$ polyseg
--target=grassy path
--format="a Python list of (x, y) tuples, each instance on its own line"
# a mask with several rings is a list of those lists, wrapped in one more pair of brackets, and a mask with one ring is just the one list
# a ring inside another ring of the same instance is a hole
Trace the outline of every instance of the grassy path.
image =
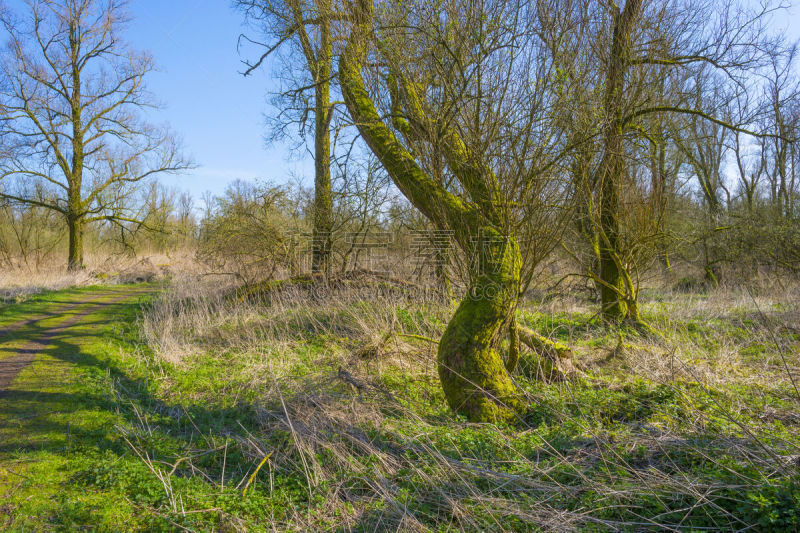
[[(105, 291), (88, 293), (82, 292), (76, 292), (74, 296), (68, 295), (64, 298), (52, 297), (40, 298), (33, 304), (40, 308), (46, 307), (48, 311), (32, 316), (28, 316), (31, 311), (16, 305), (12, 311), (4, 310), (9, 317), (0, 322), (3, 326), (0, 330), (0, 342), (4, 342), (17, 331), (23, 328), (34, 324), (48, 318), (59, 316), (70, 310), (93, 303), (105, 297), (117, 294), (129, 295), (129, 291), (107, 290)], [(81, 298), (74, 301), (73, 298)]]
[[(93, 456), (109, 449), (121, 449), (115, 435), (115, 425), (123, 422), (109, 394), (109, 386), (115, 379), (115, 354), (119, 354), (121, 347), (132, 340), (131, 324), (142, 301), (154, 288), (141, 286), (67, 291), (41, 297), (31, 303), (11, 305), (3, 309), (0, 334), (0, 530), (22, 531), (37, 530), (69, 530), (103, 523), (103, 517), (84, 516), (93, 506), (63, 500), (81, 496), (64, 489), (73, 474)], [(86, 494), (83, 498), (99, 497), (98, 504), (106, 496)], [(76, 505), (81, 510), (75, 517), (69, 513)], [(108, 511), (112, 517), (114, 508), (109, 506)]]
[[(234, 313), (193, 333), (208, 339), (188, 350), (180, 364), (169, 364), (142, 342), (136, 320), (152, 286), (66, 290), (0, 308), (0, 368), (5, 368), (0, 389), (0, 532), (55, 531), (249, 531), (328, 531), (340, 533), (375, 531), (658, 531), (726, 531), (800, 531), (800, 491), (797, 398), (785, 380), (774, 385), (750, 379), (706, 385), (685, 379), (666, 383), (640, 377), (628, 367), (597, 367), (591, 380), (545, 384), (521, 374), (517, 377), (532, 399), (525, 425), (507, 427), (467, 424), (450, 416), (433, 372), (415, 360), (427, 360), (428, 343), (405, 359), (353, 364), (351, 339), (376, 332), (375, 307), (296, 303), (297, 308), (260, 308), (260, 328), (277, 332), (254, 351), (249, 336), (237, 350), (220, 349), (217, 337), (236, 333), (248, 326)], [(713, 339), (733, 339), (733, 323), (692, 321), (672, 335), (706, 330), (700, 342), (690, 344), (699, 356), (721, 357), (705, 346)], [(585, 344), (607, 336), (604, 346), (614, 346), (617, 338), (585, 321)], [(400, 308), (418, 321), (409, 324), (435, 324), (426, 308)], [(553, 317), (529, 316), (529, 324), (540, 332), (553, 331)], [(339, 329), (355, 317), (364, 324), (364, 331)], [(577, 319), (565, 314), (560, 319), (566, 331)], [(739, 367), (753, 374), (764, 365), (747, 366)], [(167, 321), (179, 311), (176, 307), (164, 315)]]
[(257, 525), (272, 512), (263, 493), (250, 492), (244, 495), (240, 487), (262, 458), (244, 457), (238, 447), (228, 450), (230, 428), (255, 427), (252, 408), (201, 401), (186, 395), (163, 395), (162, 380), (175, 373), (152, 359), (150, 350), (141, 343), (136, 321), (142, 306), (157, 291), (155, 286), (132, 287), (79, 289), (43, 295), (32, 301), (0, 308), (0, 487), (0, 532), (63, 531), (153, 532), (238, 530), (266, 531), (268, 527)]
[[(34, 361), (37, 355), (47, 349), (50, 342), (58, 336), (69, 336), (71, 328), (88, 316), (107, 306), (111, 306), (146, 293), (146, 290), (123, 290), (98, 293), (80, 302), (70, 303), (62, 303), (56, 310), (12, 323), (0, 332), (1, 354), (11, 354), (10, 356), (0, 358), (0, 398), (21, 372)], [(65, 316), (57, 325), (41, 327), (31, 327), (51, 318), (56, 319)], [(17, 340), (13, 337), (23, 329), (23, 333)], [(15, 345), (21, 338), (23, 344)]]

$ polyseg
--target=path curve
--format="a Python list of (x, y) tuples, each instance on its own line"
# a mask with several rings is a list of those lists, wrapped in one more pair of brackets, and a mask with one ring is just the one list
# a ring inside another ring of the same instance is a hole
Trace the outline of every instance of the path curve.
[(76, 308), (115, 294), (120, 295), (108, 300), (94, 304), (79, 312), (71, 315), (53, 327), (43, 331), (38, 339), (31, 340), (16, 348), (17, 355), (0, 360), (0, 397), (22, 371), (35, 361), (37, 355), (48, 347), (50, 340), (58, 334), (79, 323), (81, 319), (104, 307), (116, 304), (125, 300), (151, 292), (150, 288), (129, 291), (117, 291), (101, 293), (81, 302), (77, 302), (60, 307), (51, 312), (10, 324), (0, 331), (0, 343), (10, 340), (6, 338), (9, 334), (22, 328), (47, 318), (68, 312)]

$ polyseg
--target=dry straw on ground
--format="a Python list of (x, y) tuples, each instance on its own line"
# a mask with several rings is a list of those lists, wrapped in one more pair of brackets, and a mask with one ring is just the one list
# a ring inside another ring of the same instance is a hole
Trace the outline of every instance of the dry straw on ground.
[[(674, 519), (637, 511), (643, 503), (685, 501), (684, 516), (708, 515), (721, 529), (746, 529), (752, 526), (730, 509), (747, 503), (746, 492), (786, 473), (800, 453), (795, 442), (774, 432), (773, 420), (797, 425), (788, 411), (766, 409), (754, 417), (753, 407), (737, 401), (735, 387), (753, 385), (790, 390), (798, 375), (797, 337), (785, 334), (796, 330), (798, 307), (790, 289), (765, 286), (695, 295), (667, 292), (649, 300), (645, 310), (668, 339), (605, 336), (585, 320), (566, 325), (554, 319), (552, 333), (566, 337), (590, 375), (584, 383), (525, 384), (531, 409), (548, 422), (544, 426), (532, 419), (520, 420), (516, 428), (464, 424), (449, 415), (439, 389), (435, 364), (436, 341), (452, 309), (444, 303), (396, 293), (368, 298), (346, 288), (322, 298), (296, 286), (272, 292), (267, 301), (237, 299), (231, 289), (193, 279), (176, 284), (143, 315), (142, 332), (158, 358), (190, 373), (193, 365), (223, 353), (235, 368), (217, 380), (232, 380), (258, 413), (259, 428), (231, 428), (229, 435), (253, 468), (269, 453), (274, 454), (265, 467), (268, 491), (273, 491), (276, 474), (300, 477), (310, 498), (327, 502), (312, 515), (300, 506), (268, 526), (274, 530), (313, 530), (337, 522), (342, 530), (430, 531), (433, 523), (448, 530), (461, 531), (540, 529), (546, 531), (683, 529)], [(564, 409), (598, 391), (627, 390), (625, 384), (644, 377), (691, 408), (689, 417), (653, 425), (632, 420), (609, 431), (592, 410), (601, 405)], [(681, 466), (686, 456), (729, 474), (724, 481), (702, 476)], [(492, 456), (481, 456), (481, 445), (465, 444), (465, 434), (485, 443)], [(752, 477), (734, 473), (727, 461), (751, 467)], [(570, 443), (561, 442), (558, 427), (574, 427)], [(766, 357), (749, 357), (749, 348), (768, 346)], [(709, 437), (722, 419), (735, 428)], [(558, 301), (541, 306), (530, 304), (526, 311), (554, 310)], [(286, 435), (285, 447), (275, 449), (274, 435)], [(585, 506), (576, 503), (589, 491), (593, 496)], [(236, 530), (238, 519), (229, 515), (223, 519)], [(163, 385), (169, 395), (170, 376), (163, 376)], [(740, 494), (741, 502), (731, 502), (732, 494)]]

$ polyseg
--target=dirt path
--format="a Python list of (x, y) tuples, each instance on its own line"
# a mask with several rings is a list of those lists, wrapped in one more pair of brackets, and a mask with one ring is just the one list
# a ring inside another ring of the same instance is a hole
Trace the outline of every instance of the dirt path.
[(68, 312), (78, 307), (84, 306), (98, 300), (116, 294), (120, 295), (108, 300), (94, 304), (77, 313), (73, 314), (53, 327), (43, 331), (39, 338), (27, 342), (13, 350), (17, 355), (0, 360), (0, 398), (3, 393), (14, 381), (21, 371), (34, 362), (38, 354), (47, 348), (52, 338), (77, 324), (85, 317), (103, 308), (140, 295), (145, 294), (150, 291), (141, 289), (130, 291), (119, 291), (99, 293), (84, 301), (65, 305), (53, 311), (11, 324), (0, 331), (0, 343), (9, 341), (8, 335), (13, 332), (42, 320)]
[(119, 293), (121, 291), (106, 291), (93, 294), (86, 299), (80, 302), (72, 302), (63, 304), (49, 312), (39, 314), (32, 317), (7, 324), (0, 329), (0, 342), (7, 342), (6, 337), (23, 328), (34, 324), (45, 319), (54, 317), (71, 310), (78, 306), (86, 305), (103, 298)]

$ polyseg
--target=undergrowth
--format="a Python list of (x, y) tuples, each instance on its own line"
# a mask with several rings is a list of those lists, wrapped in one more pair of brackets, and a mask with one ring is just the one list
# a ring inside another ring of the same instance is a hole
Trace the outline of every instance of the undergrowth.
[(647, 318), (667, 336), (667, 341), (606, 328), (585, 308), (554, 314), (532, 301), (519, 311), (519, 320), (539, 333), (570, 344), (582, 374), (570, 382), (542, 383), (520, 371), (514, 377), (530, 405), (524, 417), (509, 425), (473, 424), (454, 416), (446, 406), (436, 371), (436, 343), (453, 309), (446, 303), (400, 293), (365, 298), (342, 287), (334, 294), (311, 294), (282, 290), (265, 301), (240, 301), (226, 291), (193, 283), (175, 286), (147, 305), (138, 321), (117, 331), (116, 349), (105, 349), (111, 370), (92, 383), (116, 418), (109, 447), (88, 447), (67, 457), (69, 474), (44, 520), (53, 529), (72, 529), (93, 523), (95, 529), (157, 531), (661, 531), (795, 531), (800, 528), (799, 414), (797, 302), (776, 297), (702, 297), (690, 294), (659, 295), (643, 305)]
[[(533, 302), (520, 312), (520, 320), (544, 335), (570, 343), (585, 374), (572, 382), (546, 384), (519, 374), (514, 376), (530, 403), (526, 416), (510, 426), (474, 425), (453, 416), (447, 408), (436, 377), (435, 343), (452, 311), (440, 302), (409, 297), (373, 298), (349, 297), (347, 291), (315, 298), (285, 290), (266, 304), (232, 302), (222, 293), (186, 293), (178, 286), (147, 311), (142, 325), (157, 360), (169, 363), (161, 384), (162, 394), (229, 411), (225, 422), (215, 420), (213, 431), (187, 426), (194, 453), (187, 449), (163, 456), (179, 478), (203, 479), (209, 491), (220, 490), (222, 464), (226, 465), (227, 485), (243, 483), (264, 457), (269, 457), (243, 501), (262, 497), (257, 511), (223, 511), (233, 527), (269, 530), (413, 531), (726, 530), (793, 531), (800, 527), (800, 487), (798, 394), (792, 379), (797, 370), (797, 306), (789, 301), (763, 308), (761, 300), (714, 310), (705, 305), (686, 306), (691, 294), (657, 298), (645, 306), (651, 321), (668, 335), (669, 342), (608, 329), (586, 311), (544, 315)], [(210, 516), (176, 513), (185, 523), (201, 529)], [(134, 449), (156, 451), (145, 441), (135, 441)], [(141, 425), (133, 434), (138, 438), (153, 431)], [(203, 499), (188, 504), (186, 509), (204, 507)], [(203, 453), (201, 468), (191, 454)]]

